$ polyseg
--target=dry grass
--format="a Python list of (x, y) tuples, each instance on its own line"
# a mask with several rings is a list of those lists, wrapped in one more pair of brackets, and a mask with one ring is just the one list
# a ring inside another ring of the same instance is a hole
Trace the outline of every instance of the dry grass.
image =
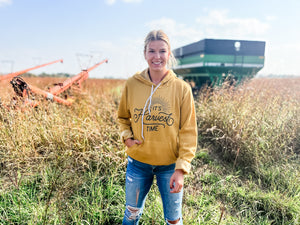
[[(126, 156), (124, 152), (124, 145), (120, 142), (116, 120), (116, 115), (124, 80), (110, 80), (88, 79), (83, 85), (81, 93), (75, 90), (69, 93), (75, 98), (73, 105), (69, 107), (46, 101), (37, 108), (22, 112), (17, 110), (8, 110), (4, 107), (0, 108), (0, 224), (86, 224), (119, 224), (123, 215)], [(184, 217), (187, 224), (216, 224), (220, 221), (229, 224), (297, 224), (300, 208), (299, 165), (300, 129), (300, 78), (296, 79), (254, 79), (237, 88), (222, 87), (214, 91), (204, 90), (196, 100), (199, 135), (199, 148), (193, 163), (193, 172), (186, 180), (186, 194), (184, 202)], [(149, 196), (151, 202), (147, 202), (146, 210), (141, 222), (145, 224), (164, 224), (161, 215), (162, 208), (154, 203), (159, 201), (158, 191), (154, 190)], [(25, 78), (28, 83), (45, 90), (54, 83), (60, 83), (65, 79), (33, 78)], [(14, 94), (9, 82), (0, 82), (0, 94), (3, 104), (8, 104)]]
[[(120, 150), (118, 139), (118, 129), (115, 121), (119, 92), (124, 81), (120, 80), (105, 80), (89, 79), (84, 85), (82, 93), (73, 93), (76, 100), (71, 107), (60, 105), (46, 101), (39, 105), (37, 109), (28, 109), (24, 111), (14, 110), (8, 110), (5, 108), (0, 108), (0, 119), (1, 127), (0, 136), (1, 174), (6, 173), (8, 171), (19, 170), (34, 173), (49, 159), (54, 160), (58, 157), (67, 155), (74, 157), (79, 166), (84, 168), (84, 163), (95, 151), (105, 152), (105, 154), (115, 154), (110, 152), (111, 150), (114, 152)], [(58, 82), (63, 79), (44, 78), (42, 79), (36, 78), (26, 78), (26, 82), (41, 88), (50, 83)], [(80, 163), (76, 157), (83, 157), (87, 158)], [(10, 93), (7, 87), (0, 89), (5, 93)], [(7, 95), (2, 98), (10, 100)]]
[(198, 99), (197, 104), (197, 114), (199, 123), (200, 133), (203, 137), (201, 142), (210, 145), (214, 152), (219, 152), (222, 157), (236, 164), (240, 164), (244, 167), (251, 167), (256, 168), (266, 163), (272, 163), (284, 158), (291, 153), (298, 152), (299, 134), (300, 108), (300, 79), (288, 80), (290, 79), (255, 79), (236, 88), (220, 88), (212, 92), (208, 89), (204, 89)]

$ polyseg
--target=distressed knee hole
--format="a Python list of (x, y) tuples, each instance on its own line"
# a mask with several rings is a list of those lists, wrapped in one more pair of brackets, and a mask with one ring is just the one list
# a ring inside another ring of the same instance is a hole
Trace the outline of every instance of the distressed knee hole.
[(141, 209), (136, 207), (133, 207), (128, 205), (127, 208), (127, 209), (130, 214), (128, 218), (131, 220), (137, 219), (140, 213)]
[(173, 221), (167, 220), (166, 219), (167, 223), (168, 224), (176, 224), (174, 225), (179, 224), (180, 220), (180, 218), (178, 219)]

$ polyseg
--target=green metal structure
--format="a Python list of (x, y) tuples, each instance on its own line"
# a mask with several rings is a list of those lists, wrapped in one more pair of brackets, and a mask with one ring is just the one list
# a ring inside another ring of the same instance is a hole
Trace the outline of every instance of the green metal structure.
[(206, 39), (175, 49), (173, 53), (178, 63), (179, 64), (172, 69), (186, 81), (195, 83), (195, 88), (199, 88), (204, 84), (215, 85), (219, 85), (226, 79), (234, 80), (238, 83), (245, 78), (252, 78), (263, 68), (264, 64), (265, 42), (259, 41), (233, 40), (219, 39)]

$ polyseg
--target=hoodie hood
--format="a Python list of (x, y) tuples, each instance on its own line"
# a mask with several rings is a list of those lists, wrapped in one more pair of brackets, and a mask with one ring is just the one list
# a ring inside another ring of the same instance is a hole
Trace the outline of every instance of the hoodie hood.
[[(137, 72), (133, 77), (141, 82), (150, 86), (152, 86), (153, 84), (154, 87), (157, 86), (157, 85), (153, 83), (150, 79), (149, 74), (149, 70), (148, 68), (141, 72)], [(170, 69), (167, 73), (167, 74), (160, 83), (160, 87), (161, 86), (165, 85), (176, 78), (176, 74), (171, 70)]]

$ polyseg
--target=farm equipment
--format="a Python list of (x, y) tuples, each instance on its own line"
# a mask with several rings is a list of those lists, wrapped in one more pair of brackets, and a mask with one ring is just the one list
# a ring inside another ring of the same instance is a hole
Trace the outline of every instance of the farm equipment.
[(34, 100), (30, 99), (33, 94), (41, 96), (46, 99), (49, 100), (57, 102), (61, 104), (67, 105), (71, 105), (73, 100), (67, 99), (66, 95), (65, 98), (59, 97), (58, 95), (69, 89), (73, 84), (77, 84), (80, 88), (81, 83), (88, 78), (89, 74), (89, 72), (105, 62), (107, 63), (109, 61), (106, 59), (104, 60), (85, 70), (83, 70), (77, 75), (66, 80), (62, 83), (57, 84), (48, 91), (41, 90), (41, 89), (26, 83), (25, 80), (20, 77), (17, 76), (12, 79), (11, 82), (12, 85), (16, 94), (24, 99), (24, 101), (25, 105), (29, 105), (33, 107), (37, 106), (39, 103)]
[(21, 75), (30, 71), (36, 69), (59, 62), (63, 63), (63, 60), (61, 59), (59, 60), (58, 60), (47, 63), (40, 65), (30, 68), (20, 71), (0, 76), (0, 81), (8, 79), (11, 79), (17, 76)]
[(203, 85), (206, 84), (213, 86), (220, 85), (226, 80), (230, 80), (237, 83), (241, 82), (244, 78), (253, 78), (264, 66), (265, 42), (261, 41), (232, 40), (224, 39), (203, 39), (203, 40), (175, 49), (173, 52), (178, 63), (179, 64), (172, 69), (185, 80), (190, 83), (193, 84), (192, 87), (197, 90)]
[(54, 86), (55, 87), (50, 88), (49, 92), (54, 95), (57, 95), (61, 93), (70, 88), (73, 84), (77, 84), (80, 88), (82, 82), (86, 80), (88, 78), (89, 74), (89, 72), (99, 66), (104, 63), (106, 63), (109, 61), (106, 59), (102, 61), (87, 69), (83, 70), (77, 75), (64, 81), (64, 82)]
[(24, 101), (24, 105), (26, 106), (28, 105), (32, 107), (35, 107), (40, 103), (30, 98), (30, 95), (35, 94), (39, 95), (49, 100), (52, 100), (62, 104), (69, 105), (73, 104), (71, 102), (67, 100), (54, 95), (46, 91), (40, 89), (34, 86), (27, 84), (22, 78), (18, 76), (13, 78), (10, 82), (17, 96), (22, 97)]

